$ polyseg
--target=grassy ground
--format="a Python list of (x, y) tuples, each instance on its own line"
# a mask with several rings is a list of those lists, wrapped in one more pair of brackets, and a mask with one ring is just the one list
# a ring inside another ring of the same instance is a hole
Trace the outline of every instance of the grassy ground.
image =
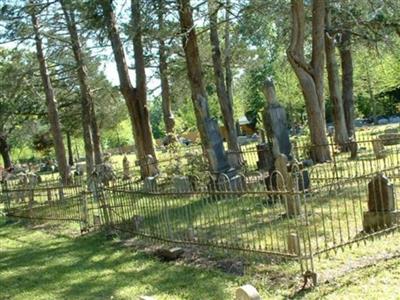
[[(330, 270), (316, 288), (299, 291), (300, 283), (295, 275), (296, 269), (292, 264), (268, 265), (258, 264), (248, 268), (248, 275), (240, 277), (223, 273), (211, 267), (200, 267), (179, 263), (164, 263), (150, 256), (104, 239), (102, 234), (93, 234), (71, 238), (72, 227), (53, 228), (48, 226), (37, 228), (28, 227), (20, 223), (6, 224), (4, 219), (0, 218), (0, 299), (137, 299), (139, 295), (150, 295), (158, 299), (232, 299), (236, 287), (248, 282), (256, 286), (264, 299), (285, 299), (289, 298), (306, 299), (384, 299), (399, 299), (400, 291), (398, 284), (400, 277), (399, 243), (400, 235), (396, 234), (376, 241), (367, 247), (359, 247), (339, 253), (332, 260), (325, 259), (318, 263), (318, 268)], [(372, 258), (365, 258), (370, 250), (378, 251), (379, 255)]]

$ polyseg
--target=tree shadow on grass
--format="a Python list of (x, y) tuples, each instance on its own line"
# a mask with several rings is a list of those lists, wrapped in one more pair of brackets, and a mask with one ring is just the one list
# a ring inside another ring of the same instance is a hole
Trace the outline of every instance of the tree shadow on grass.
[(111, 299), (136, 299), (140, 294), (168, 296), (172, 299), (222, 299), (229, 298), (225, 289), (227, 281), (233, 280), (233, 277), (214, 271), (201, 270), (187, 266), (181, 266), (171, 263), (163, 263), (141, 253), (118, 248), (105, 239), (101, 233), (88, 235), (73, 239), (62, 237), (52, 237), (46, 234), (23, 228), (18, 223), (9, 225), (0, 225), (0, 239), (4, 239), (4, 252), (0, 257), (0, 298), (12, 298), (23, 295), (32, 299)]

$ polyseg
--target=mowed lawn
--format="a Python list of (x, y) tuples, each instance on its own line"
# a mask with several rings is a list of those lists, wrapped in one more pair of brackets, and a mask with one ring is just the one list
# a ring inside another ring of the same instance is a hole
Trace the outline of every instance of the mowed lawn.
[[(71, 237), (69, 228), (52, 228), (48, 227), (32, 228), (20, 223), (6, 223), (5, 219), (0, 217), (0, 299), (137, 299), (141, 295), (152, 296), (157, 299), (234, 299), (235, 288), (249, 282), (258, 288), (263, 299), (382, 299), (400, 299), (400, 252), (375, 264), (371, 264), (343, 273), (346, 274), (327, 282), (321, 282), (317, 288), (300, 291), (301, 283), (298, 278), (294, 280), (293, 275), (293, 266), (272, 266), (266, 265), (258, 269), (263, 271), (242, 276), (229, 275), (214, 268), (198, 267), (177, 262), (162, 262), (153, 257), (105, 239), (103, 234), (99, 233), (75, 237)], [(390, 240), (400, 245), (400, 238), (395, 238)], [(342, 252), (341, 259), (345, 259), (344, 255), (353, 251)], [(380, 248), (378, 239), (373, 247)], [(290, 274), (288, 281), (282, 274)]]

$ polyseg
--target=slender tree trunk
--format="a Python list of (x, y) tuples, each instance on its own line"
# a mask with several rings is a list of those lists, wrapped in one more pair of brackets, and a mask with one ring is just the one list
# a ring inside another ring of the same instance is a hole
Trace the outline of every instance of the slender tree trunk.
[(325, 0), (313, 0), (313, 6), (312, 29), (312, 58), (311, 63), (306, 63), (304, 52), (305, 18), (304, 5), (303, 0), (291, 0), (292, 26), (292, 31), (290, 45), (287, 51), (288, 58), (299, 80), (305, 101), (311, 140), (313, 147), (313, 155), (316, 162), (324, 162), (330, 159), (330, 152), (326, 133), (325, 110), (323, 91), (324, 50), (324, 34)]
[(94, 135), (92, 129), (92, 114), (93, 100), (88, 82), (87, 68), (84, 61), (84, 56), (76, 25), (75, 17), (73, 9), (67, 4), (65, 0), (59, 0), (61, 4), (64, 15), (69, 33), (74, 57), (76, 64), (77, 75), (79, 83), (81, 99), (81, 111), (82, 119), (83, 135), (85, 150), (87, 175), (89, 176), (94, 170), (95, 165), (94, 150)]
[(73, 166), (74, 165), (73, 152), (72, 147), (71, 136), (69, 131), (66, 132), (67, 146), (68, 158), (68, 162), (69, 166)]
[[(232, 100), (229, 95), (225, 80), (218, 32), (218, 7), (215, 0), (208, 0), (208, 11), (210, 23), (210, 40), (212, 48), (212, 55), (214, 74), (216, 89), (225, 128), (227, 132), (227, 137), (228, 149), (234, 153), (238, 154), (240, 150), (237, 140), (237, 135), (234, 117)], [(237, 161), (237, 165), (232, 167), (239, 167), (241, 161)]]
[(341, 36), (339, 48), (340, 56), (341, 60), (342, 78), (342, 96), (345, 116), (346, 124), (347, 129), (349, 137), (355, 137), (354, 120), (354, 111), (353, 88), (353, 64), (351, 46), (351, 31), (344, 31)]
[(94, 154), (95, 164), (99, 165), (103, 163), (102, 156), (101, 143), (100, 138), (99, 127), (98, 127), (96, 115), (94, 101), (91, 101), (91, 105), (90, 109), (91, 113), (91, 124), (92, 138)]
[[(156, 158), (155, 153), (149, 120), (147, 107), (147, 103), (143, 102), (145, 90), (145, 78), (137, 78), (137, 81), (142, 85), (140, 89), (136, 89), (132, 86), (129, 74), (122, 42), (117, 29), (115, 15), (112, 8), (112, 0), (106, 0), (101, 2), (102, 7), (105, 18), (107, 29), (117, 67), (120, 83), (120, 89), (127, 106), (131, 122), (133, 135), (135, 140), (137, 151), (137, 159), (141, 162), (145, 159), (148, 154)], [(140, 162), (141, 170), (141, 174), (143, 178), (152, 175), (146, 164)], [(139, 59), (137, 67), (135, 68), (141, 68)], [(155, 169), (158, 167), (154, 164)]]
[[(232, 54), (231, 48), (230, 33), (230, 32), (229, 10), (231, 6), (231, 2), (232, 1), (228, 0), (226, 1), (225, 22), (225, 34), (224, 38), (225, 46), (225, 62), (224, 60), (225, 73), (226, 89), (228, 94), (229, 100), (229, 102), (233, 104), (233, 90), (232, 86), (233, 78), (231, 66)], [(236, 134), (238, 134), (237, 131)]]
[(158, 39), (159, 47), (159, 68), (161, 84), (162, 109), (166, 132), (169, 140), (168, 142), (172, 142), (175, 140), (174, 135), (174, 131), (175, 123), (174, 116), (172, 112), (171, 103), (171, 97), (168, 76), (167, 49), (162, 35), (165, 28), (164, 20), (165, 6), (164, 0), (158, 0), (158, 6), (157, 10), (159, 30), (159, 35)]
[(225, 172), (229, 167), (227, 160), (226, 154), (223, 149), (223, 142), (217, 125), (210, 115), (207, 96), (203, 82), (203, 75), (194, 23), (190, 4), (190, 0), (177, 0), (181, 27), (183, 37), (182, 41), (185, 54), (189, 83), (191, 88), (192, 99), (198, 128), (200, 135), (203, 148), (209, 162), (211, 172)]
[(69, 168), (67, 162), (65, 150), (58, 113), (57, 104), (54, 92), (48, 71), (46, 60), (44, 55), (42, 41), (39, 29), (39, 21), (37, 17), (35, 9), (36, 4), (34, 1), (30, 0), (30, 8), (31, 20), (33, 27), (36, 45), (37, 55), (40, 68), (40, 72), (45, 93), (49, 121), (55, 149), (57, 163), (62, 183), (67, 184), (69, 181)]
[(333, 110), (335, 133), (335, 142), (340, 145), (341, 151), (347, 151), (348, 136), (343, 105), (342, 95), (341, 94), (338, 67), (335, 50), (336, 50), (335, 42), (334, 37), (329, 34), (329, 30), (331, 29), (331, 14), (329, 8), (327, 8), (325, 20), (326, 20), (326, 25), (327, 31), (325, 35), (326, 68), (327, 68), (328, 81), (330, 97), (333, 106)]
[(148, 108), (147, 103), (147, 91), (146, 82), (145, 61), (143, 52), (142, 35), (141, 1), (142, 0), (132, 0), (131, 3), (132, 16), (133, 34), (133, 41), (134, 55), (136, 79), (136, 93), (138, 104), (137, 110), (139, 111), (141, 124), (140, 129), (142, 136), (142, 142), (145, 156), (150, 155), (155, 158), (155, 151), (153, 143), (152, 133)]
[(7, 135), (2, 133), (0, 133), (0, 153), (2, 157), (4, 166), (5, 169), (9, 168), (12, 166), (12, 162), (10, 152), (10, 147), (7, 140)]

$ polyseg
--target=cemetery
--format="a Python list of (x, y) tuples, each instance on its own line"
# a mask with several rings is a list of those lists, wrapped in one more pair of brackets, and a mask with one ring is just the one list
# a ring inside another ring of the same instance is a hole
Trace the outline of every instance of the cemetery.
[(0, 5), (0, 230), (0, 299), (174, 299), (225, 299), (248, 300), (276, 299), (398, 299), (400, 273), (400, 36), (399, 1), (261, 0), (130, 0), (54, 0), (1, 0)]

